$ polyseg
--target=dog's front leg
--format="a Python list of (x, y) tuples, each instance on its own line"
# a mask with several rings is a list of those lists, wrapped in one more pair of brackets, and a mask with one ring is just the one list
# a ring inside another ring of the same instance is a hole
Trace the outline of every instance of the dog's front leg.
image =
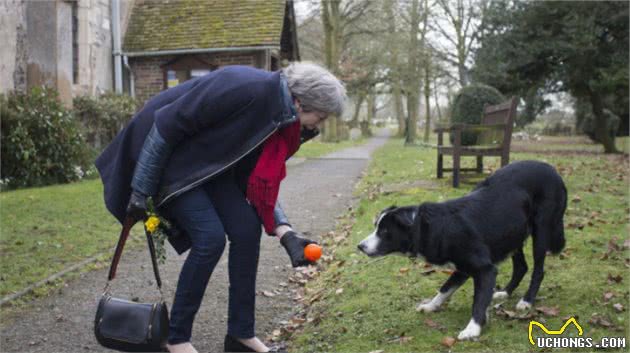
[(488, 265), (478, 272), (473, 276), (474, 284), (474, 292), (472, 318), (464, 330), (459, 333), (458, 338), (460, 340), (468, 340), (478, 338), (481, 332), (481, 328), (486, 322), (486, 312), (488, 307), (491, 302), (493, 294), (493, 290), (496, 282), (497, 270), (494, 265)]
[(433, 312), (439, 309), (444, 302), (449, 299), (452, 294), (467, 280), (469, 276), (459, 271), (455, 271), (447, 280), (442, 286), (437, 294), (434, 298), (429, 301), (425, 303), (424, 302), (417, 305), (416, 310), (422, 312)]

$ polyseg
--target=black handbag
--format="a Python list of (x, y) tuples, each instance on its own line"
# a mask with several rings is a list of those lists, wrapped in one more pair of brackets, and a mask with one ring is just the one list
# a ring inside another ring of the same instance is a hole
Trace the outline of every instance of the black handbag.
[(116, 270), (124, 246), (129, 233), (135, 222), (132, 218), (127, 218), (124, 223), (110, 268), (106, 287), (97, 307), (94, 330), (97, 341), (104, 347), (116, 350), (130, 352), (161, 352), (166, 351), (165, 347), (168, 334), (168, 328), (169, 320), (167, 307), (162, 295), (161, 283), (152, 236), (145, 230), (154, 273), (160, 296), (160, 301), (155, 303), (139, 303), (114, 297), (109, 292), (110, 283), (115, 277)]

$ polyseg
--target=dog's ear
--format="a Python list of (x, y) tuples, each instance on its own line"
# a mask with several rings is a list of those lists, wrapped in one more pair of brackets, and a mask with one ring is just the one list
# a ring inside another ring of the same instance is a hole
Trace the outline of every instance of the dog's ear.
[(397, 206), (396, 205), (392, 205), (387, 208), (380, 211), (378, 215), (374, 218), (372, 223), (376, 226), (377, 225), (376, 223), (380, 217), (384, 214), (393, 210), (397, 208)]
[(393, 205), (381, 211), (381, 214), (391, 211), (397, 208), (397, 206), (395, 205)]
[(400, 224), (405, 227), (412, 227), (414, 223), (415, 218), (417, 214), (417, 210), (411, 209), (401, 209), (399, 210), (392, 215), (394, 215), (394, 219)]

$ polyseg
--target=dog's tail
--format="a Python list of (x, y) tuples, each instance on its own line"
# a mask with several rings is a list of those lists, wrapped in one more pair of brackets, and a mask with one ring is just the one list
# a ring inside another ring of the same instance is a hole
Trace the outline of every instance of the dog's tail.
[(550, 236), (548, 240), (548, 248), (552, 253), (557, 254), (561, 252), (565, 245), (564, 227), (563, 220), (564, 215), (567, 205), (567, 191), (563, 182), (562, 187), (560, 202), (556, 209), (556, 213), (553, 218), (554, 223), (552, 226), (552, 230)]

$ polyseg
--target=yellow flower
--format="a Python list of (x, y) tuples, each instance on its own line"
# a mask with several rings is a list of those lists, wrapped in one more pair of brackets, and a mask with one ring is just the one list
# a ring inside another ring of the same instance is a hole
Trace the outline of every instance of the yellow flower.
[(153, 234), (157, 228), (159, 226), (160, 222), (159, 218), (156, 216), (150, 216), (145, 223), (145, 226), (147, 230), (150, 234)]

